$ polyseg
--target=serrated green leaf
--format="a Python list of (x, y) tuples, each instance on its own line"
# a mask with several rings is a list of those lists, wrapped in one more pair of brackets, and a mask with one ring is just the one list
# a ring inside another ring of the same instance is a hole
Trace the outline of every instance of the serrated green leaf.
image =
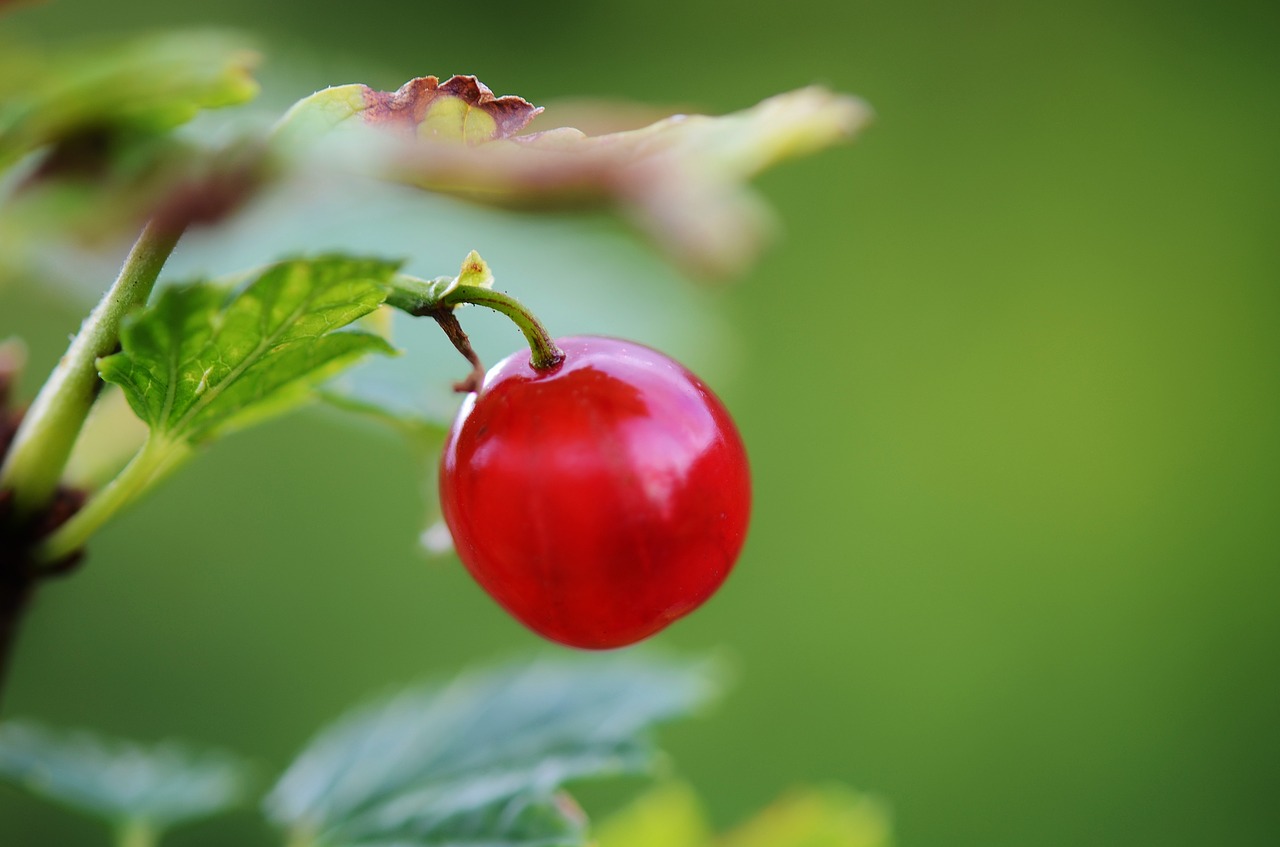
[(701, 804), (695, 792), (688, 786), (681, 783), (669, 783), (652, 790), (606, 820), (594, 833), (598, 847), (702, 847), (712, 842), (712, 834)]
[(0, 58), (0, 167), (4, 167), (34, 149), (91, 133), (118, 139), (161, 132), (188, 121), (202, 109), (231, 105), (250, 99), (258, 90), (249, 73), (257, 59), (240, 38), (222, 33), (188, 32), (152, 35), (103, 46), (78, 45), (44, 53), (7, 43)]
[(581, 817), (556, 794), (566, 781), (642, 770), (652, 764), (656, 752), (647, 733), (654, 724), (692, 711), (715, 692), (705, 664), (675, 664), (629, 657), (609, 657), (571, 661), (544, 661), (465, 675), (449, 683), (414, 688), (349, 715), (318, 736), (287, 771), (265, 802), (269, 817), (283, 828), (309, 834), (321, 845), (404, 843), (417, 845), (482, 844), (524, 846), (581, 844)]
[(198, 751), (173, 742), (148, 745), (117, 739), (107, 739), (84, 732), (57, 732), (31, 723), (8, 720), (0, 725), (0, 777), (19, 784), (36, 794), (103, 819), (112, 824), (141, 823), (156, 829), (215, 814), (239, 804), (244, 798), (248, 779), (248, 767), (238, 758), (217, 751)]
[[(384, 845), (390, 832), (396, 844), (410, 844), (421, 847), (584, 847), (587, 833), (585, 816), (566, 793), (527, 788), (531, 774), (512, 774), (506, 779), (495, 779), (460, 790), (457, 784), (405, 795), (345, 825), (340, 832), (321, 839), (321, 843), (333, 847)], [(602, 775), (601, 771), (569, 774), (567, 778)]]
[(371, 352), (393, 353), (393, 349), (379, 334), (343, 329), (378, 307), (386, 296), (386, 282), (398, 265), (383, 261), (330, 256), (311, 260), (290, 260), (265, 269), (228, 302), (225, 288), (205, 282), (170, 288), (122, 333), (121, 352), (99, 361), (101, 378), (122, 387), (133, 411), (166, 440), (194, 442), (285, 410), (306, 399), (312, 387), (361, 356)]
[[(410, 243), (414, 252), (403, 270), (427, 279), (450, 267), (460, 248), (475, 247), (500, 272), (499, 287), (518, 295), (555, 335), (586, 332), (642, 339), (689, 364), (705, 378), (727, 378), (733, 361), (731, 336), (715, 292), (689, 284), (674, 270), (602, 218), (528, 216), (473, 206), (385, 183), (352, 178), (304, 181), (297, 175), (267, 191), (261, 200), (224, 225), (185, 239), (166, 266), (173, 278), (203, 274), (230, 274), (267, 257), (335, 250), (357, 255), (400, 255)], [(432, 322), (395, 312), (391, 337), (401, 357), (370, 356), (341, 375), (324, 390), (371, 414), (377, 410), (412, 427), (447, 428), (460, 400), (450, 387), (466, 364)], [(109, 277), (119, 269), (103, 259), (48, 250), (39, 252), (41, 276), (72, 291), (89, 306), (101, 292), (89, 282)], [(464, 309), (458, 316), (486, 366), (523, 346), (519, 329), (504, 317), (483, 309)]]
[(797, 791), (783, 798), (737, 829), (728, 834), (720, 843), (725, 847), (888, 847), (891, 843), (891, 828), (887, 811), (881, 802), (838, 784)]

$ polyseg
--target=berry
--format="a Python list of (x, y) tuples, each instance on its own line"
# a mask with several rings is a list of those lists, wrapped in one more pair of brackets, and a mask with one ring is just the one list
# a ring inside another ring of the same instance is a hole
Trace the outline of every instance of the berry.
[(468, 396), (446, 440), (440, 474), (441, 504), (459, 556), (476, 581), (517, 620), (548, 639), (583, 649), (618, 648), (648, 637), (703, 604), (726, 579), (744, 543), (750, 508), (750, 481), (745, 447), (724, 406), (699, 379), (675, 361), (641, 344), (608, 338), (583, 336), (558, 339), (564, 362), (541, 371), (531, 367), (527, 351), (512, 355), (489, 371), (479, 392)]

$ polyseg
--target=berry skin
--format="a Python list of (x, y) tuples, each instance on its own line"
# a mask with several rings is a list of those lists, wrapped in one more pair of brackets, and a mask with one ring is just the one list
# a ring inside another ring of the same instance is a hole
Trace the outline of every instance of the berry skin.
[(491, 368), (479, 393), (468, 396), (446, 440), (440, 474), (441, 505), (461, 560), (482, 588), (521, 623), (550, 640), (584, 649), (616, 648), (640, 641), (702, 605), (728, 576), (745, 540), (751, 501), (748, 462), (742, 441), (724, 406), (700, 380), (675, 361), (641, 344), (608, 338), (585, 336), (558, 339), (565, 361), (543, 372), (533, 369), (524, 350)]

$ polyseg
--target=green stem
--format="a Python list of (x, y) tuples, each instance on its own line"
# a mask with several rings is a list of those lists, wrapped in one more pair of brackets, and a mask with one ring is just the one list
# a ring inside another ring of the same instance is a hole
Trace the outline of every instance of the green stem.
[(564, 360), (564, 354), (538, 319), (522, 304), (513, 297), (491, 289), (474, 286), (459, 286), (440, 299), (438, 306), (448, 308), (464, 303), (479, 305), (495, 310), (509, 318), (521, 329), (531, 350), (530, 364), (537, 370), (545, 370), (556, 367)]
[(91, 498), (82, 509), (45, 538), (35, 550), (37, 560), (47, 563), (57, 562), (81, 549), (90, 537), (118, 512), (166, 475), (190, 454), (190, 449), (184, 442), (174, 442), (152, 436), (119, 474), (105, 487)]
[(52, 500), (73, 446), (101, 386), (96, 365), (97, 359), (113, 352), (118, 347), (121, 326), (126, 315), (147, 301), (160, 271), (181, 236), (183, 228), (151, 222), (146, 226), (125, 260), (119, 276), (84, 323), (24, 417), (0, 472), (0, 491), (12, 490), (14, 515), (21, 519), (37, 512)]
[(159, 843), (159, 833), (145, 821), (134, 820), (127, 822), (118, 829), (116, 835), (116, 847), (156, 847)]

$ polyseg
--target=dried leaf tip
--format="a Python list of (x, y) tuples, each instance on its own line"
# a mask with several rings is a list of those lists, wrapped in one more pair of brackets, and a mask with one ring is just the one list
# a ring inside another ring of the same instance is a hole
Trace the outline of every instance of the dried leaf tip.
[(515, 95), (495, 96), (491, 90), (472, 75), (455, 75), (442, 83), (433, 75), (410, 80), (394, 92), (382, 92), (366, 89), (364, 93), (365, 107), (362, 114), (367, 123), (397, 126), (420, 136), (461, 140), (471, 144), (508, 138), (522, 131), (543, 109)]

